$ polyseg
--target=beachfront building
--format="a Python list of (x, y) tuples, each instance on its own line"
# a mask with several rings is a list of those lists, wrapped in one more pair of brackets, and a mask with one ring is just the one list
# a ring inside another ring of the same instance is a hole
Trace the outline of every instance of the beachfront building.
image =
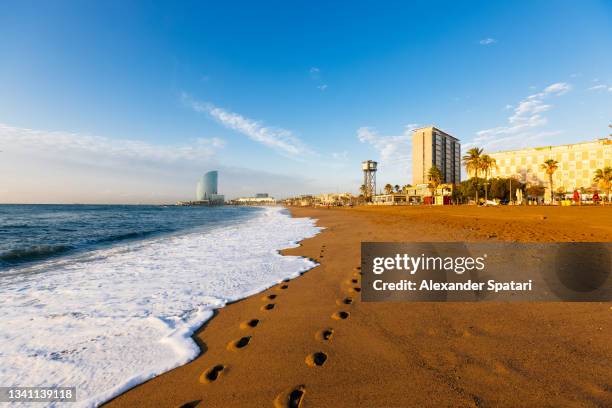
[(276, 200), (272, 197), (267, 194), (256, 194), (256, 197), (242, 197), (231, 200), (230, 203), (234, 205), (276, 205)]
[(579, 143), (531, 148), (490, 153), (491, 157), (495, 159), (497, 167), (492, 169), (490, 177), (511, 177), (530, 185), (540, 185), (546, 188), (545, 197), (550, 197), (548, 182), (548, 176), (541, 166), (547, 159), (555, 159), (558, 163), (558, 168), (553, 175), (553, 187), (556, 193), (570, 193), (576, 190), (583, 190), (597, 187), (593, 181), (593, 176), (596, 169), (612, 166), (612, 139), (597, 139), (597, 140)]
[(321, 194), (315, 197), (315, 205), (330, 206), (341, 206), (352, 205), (356, 204), (357, 198), (350, 193), (346, 192), (347, 193), (331, 193)]
[(300, 207), (310, 206), (314, 204), (315, 202), (315, 197), (311, 195), (300, 195), (295, 197), (287, 198), (283, 201), (284, 204), (288, 206), (296, 206)]
[(411, 205), (422, 204), (445, 205), (451, 204), (454, 185), (450, 183), (446, 184), (441, 184), (434, 190), (430, 184), (422, 184), (405, 188), (401, 192), (397, 192), (386, 194), (380, 194), (372, 197), (372, 205)]
[(429, 182), (428, 177), (429, 170), (434, 166), (438, 167), (442, 175), (442, 183), (458, 184), (461, 180), (461, 147), (458, 139), (433, 126), (413, 129), (412, 140), (412, 161), (413, 185), (426, 184)]

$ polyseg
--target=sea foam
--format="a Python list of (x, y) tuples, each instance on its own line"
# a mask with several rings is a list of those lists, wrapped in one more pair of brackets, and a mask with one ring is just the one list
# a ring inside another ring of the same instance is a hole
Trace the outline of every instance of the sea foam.
[(301, 257), (279, 255), (278, 250), (297, 246), (298, 241), (315, 235), (320, 231), (311, 218), (291, 218), (283, 208), (266, 208), (249, 220), (207, 230), (157, 238), (95, 251), (66, 259), (42, 263), (27, 274), (21, 274), (0, 282), (0, 384), (7, 386), (76, 386), (78, 403), (51, 404), (47, 406), (91, 407), (97, 406), (130, 388), (151, 378), (194, 359), (200, 352), (191, 336), (194, 331), (213, 315), (213, 311), (232, 301), (257, 293), (287, 278), (295, 277), (314, 266), (315, 262)]

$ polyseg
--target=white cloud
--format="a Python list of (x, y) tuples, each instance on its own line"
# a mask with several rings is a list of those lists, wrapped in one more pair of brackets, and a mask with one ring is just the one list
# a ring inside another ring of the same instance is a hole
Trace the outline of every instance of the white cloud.
[(321, 74), (321, 69), (317, 67), (311, 67), (309, 71), (311, 80), (316, 84), (316, 88), (320, 90), (320, 91), (324, 91), (328, 88), (328, 84), (322, 82), (324, 81)]
[(492, 38), (487, 38), (479, 41), (479, 44), (486, 46), (495, 44), (498, 41)]
[(19, 149), (66, 154), (66, 158), (72, 157), (67, 153), (74, 153), (82, 157), (86, 155), (92, 155), (98, 158), (102, 157), (132, 160), (146, 162), (159, 162), (170, 163), (184, 161), (197, 161), (210, 158), (216, 151), (225, 145), (224, 139), (216, 138), (200, 138), (193, 140), (191, 144), (177, 145), (156, 145), (137, 140), (125, 139), (116, 139), (58, 131), (43, 131), (9, 126), (0, 122), (0, 142), (4, 145), (4, 149)]
[(234, 130), (246, 136), (255, 141), (273, 149), (278, 152), (286, 156), (296, 158), (300, 156), (311, 152), (292, 131), (281, 128), (271, 127), (264, 126), (261, 122), (252, 120), (241, 115), (218, 107), (210, 103), (204, 103), (196, 101), (187, 95), (183, 93), (183, 99), (194, 111), (208, 114), (211, 117), (227, 128)]
[(335, 160), (344, 162), (345, 161), (348, 159), (348, 153), (347, 151), (343, 151), (341, 152), (333, 152), (331, 156)]
[(592, 86), (586, 89), (589, 90), (602, 90), (607, 88), (607, 86), (602, 84), (597, 85), (593, 86)]
[(471, 143), (464, 145), (464, 147), (475, 145), (488, 148), (513, 147), (517, 143), (524, 142), (527, 138), (542, 137), (548, 137), (559, 132), (544, 132), (537, 130), (548, 123), (547, 117), (543, 114), (552, 108), (552, 105), (544, 102), (551, 98), (560, 96), (571, 90), (571, 86), (566, 83), (554, 83), (538, 93), (530, 95), (518, 103), (514, 109), (513, 113), (508, 119), (508, 125), (483, 130), (479, 131)]
[(385, 184), (388, 182), (402, 184), (406, 184), (410, 182), (409, 178), (411, 173), (411, 150), (412, 130), (416, 128), (417, 124), (410, 124), (405, 127), (404, 131), (401, 135), (389, 136), (380, 135), (375, 129), (368, 127), (362, 127), (357, 130), (357, 136), (360, 142), (370, 144), (376, 151), (378, 156), (379, 166), (379, 171), (384, 179)]
[(290, 192), (297, 193), (318, 188), (301, 174), (296, 175), (276, 174), (255, 169), (224, 165), (217, 159), (226, 143), (220, 138), (199, 138), (183, 144), (157, 144), (139, 140), (112, 138), (79, 134), (70, 132), (37, 130), (0, 124), (0, 174), (11, 174), (3, 180), (0, 192), (0, 203), (172, 203), (176, 201), (194, 199), (196, 179), (206, 171), (213, 169), (219, 170), (219, 190), (229, 198), (264, 191), (280, 198)]
[(609, 86), (605, 84), (599, 84), (590, 87), (586, 89), (588, 90), (591, 91), (607, 91), (612, 92), (612, 86)]
[(566, 83), (555, 83), (551, 85), (550, 85), (544, 89), (542, 93), (530, 96), (530, 98), (532, 98), (538, 96), (542, 96), (550, 94), (559, 96), (564, 94), (571, 90), (571, 85), (570, 85)]

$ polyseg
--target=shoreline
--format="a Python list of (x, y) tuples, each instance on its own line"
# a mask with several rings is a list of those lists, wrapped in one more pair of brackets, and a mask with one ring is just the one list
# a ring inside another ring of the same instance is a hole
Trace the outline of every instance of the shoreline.
[[(301, 241), (298, 247), (281, 251), (282, 254), (303, 256), (314, 260), (318, 265), (287, 283), (276, 285), (260, 293), (227, 305), (195, 332), (193, 337), (201, 350), (200, 355), (190, 363), (154, 378), (109, 401), (105, 406), (230, 406), (285, 406), (290, 394), (301, 395), (304, 407), (331, 406), (445, 406), (450, 405), (495, 406), (579, 404), (595, 406), (604, 402), (609, 390), (605, 378), (612, 376), (612, 369), (602, 366), (610, 352), (609, 335), (604, 329), (610, 326), (610, 303), (580, 304), (550, 303), (508, 304), (363, 304), (359, 297), (359, 241), (364, 240), (456, 240), (479, 241), (488, 239), (550, 241), (612, 240), (612, 208), (580, 217), (571, 209), (574, 222), (567, 221), (567, 213), (539, 207), (522, 213), (475, 208), (423, 209), (374, 208), (334, 209), (289, 208), (293, 217), (312, 217), (324, 228), (318, 235)], [(512, 217), (513, 229), (506, 226), (508, 212)], [(256, 319), (255, 327), (248, 326)]]
[[(234, 211), (226, 217), (222, 215), (201, 228), (187, 228), (182, 231), (88, 252), (81, 256), (41, 262), (31, 271), (25, 268), (23, 275), (4, 280), (2, 290), (5, 307), (2, 311), (3, 331), (3, 351), (0, 363), (7, 370), (0, 370), (1, 383), (45, 386), (51, 375), (56, 384), (69, 384), (77, 387), (79, 398), (76, 406), (87, 407), (96, 406), (162, 373), (183, 365), (203, 352), (191, 335), (213, 315), (213, 311), (229, 302), (257, 294), (284, 279), (294, 277), (315, 265), (306, 259), (280, 256), (278, 249), (292, 247), (300, 240), (318, 233), (313, 221), (306, 219), (293, 219), (281, 208), (252, 211)], [(124, 212), (114, 213), (110, 216), (124, 217)], [(14, 322), (22, 322), (18, 331)], [(203, 220), (211, 220), (216, 212)], [(74, 217), (69, 211), (65, 217)]]

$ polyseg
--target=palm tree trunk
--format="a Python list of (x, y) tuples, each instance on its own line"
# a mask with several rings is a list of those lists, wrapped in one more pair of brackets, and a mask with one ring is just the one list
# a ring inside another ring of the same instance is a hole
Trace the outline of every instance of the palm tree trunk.
[(475, 177), (474, 175), (475, 183), (475, 197), (476, 205), (478, 205), (478, 171), (475, 171)]
[(553, 179), (552, 174), (549, 174), (549, 185), (551, 197), (551, 204), (554, 204), (554, 196), (553, 183)]

